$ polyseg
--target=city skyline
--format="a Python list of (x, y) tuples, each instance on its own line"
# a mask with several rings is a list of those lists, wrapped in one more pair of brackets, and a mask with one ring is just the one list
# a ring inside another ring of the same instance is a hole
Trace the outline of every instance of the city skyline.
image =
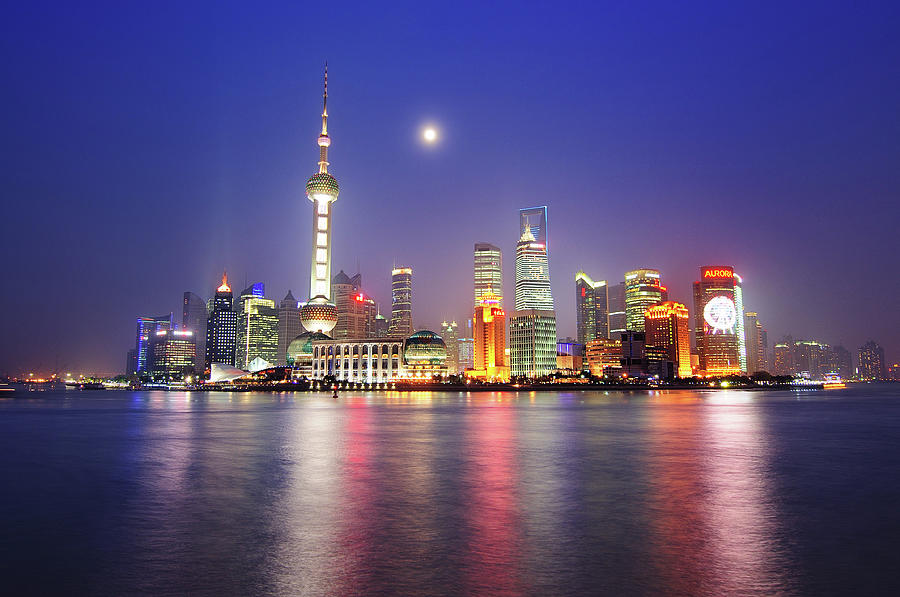
[[(889, 361), (898, 359), (900, 320), (893, 307), (900, 288), (892, 258), (891, 222), (895, 220), (897, 141), (885, 139), (899, 85), (875, 75), (896, 58), (896, 50), (882, 44), (890, 15), (849, 15), (840, 42), (816, 33), (806, 50), (789, 38), (789, 26), (766, 25), (762, 9), (748, 15), (717, 7), (722, 29), (745, 39), (747, 48), (717, 58), (706, 54), (722, 41), (694, 18), (676, 28), (649, 22), (692, 54), (658, 58), (643, 82), (622, 74), (643, 56), (590, 42), (604, 56), (597, 76), (583, 76), (596, 60), (579, 56), (577, 43), (569, 40), (544, 58), (526, 51), (535, 75), (515, 56), (507, 73), (498, 68), (507, 36), (534, 28), (537, 16), (526, 11), (495, 39), (477, 47), (488, 72), (471, 73), (479, 93), (455, 90), (454, 82), (477, 55), (468, 54), (454, 67), (450, 37), (440, 37), (426, 52), (435, 67), (426, 73), (416, 59), (366, 72), (381, 56), (361, 58), (339, 48), (341, 39), (362, 27), (351, 22), (329, 48), (335, 110), (342, 115), (329, 131), (337, 141), (342, 190), (334, 236), (334, 270), (361, 271), (383, 313), (390, 302), (390, 265), (401, 262), (415, 270), (414, 325), (438, 331), (442, 319), (462, 321), (471, 306), (472, 243), (488, 242), (512, 257), (518, 237), (513, 211), (532, 205), (547, 205), (554, 215), (549, 233), (551, 280), (560, 337), (575, 336), (574, 274), (581, 269), (614, 286), (628, 270), (646, 266), (659, 270), (672, 300), (692, 306), (691, 287), (697, 268), (706, 263), (731, 263), (744, 279), (744, 310), (759, 313), (772, 343), (789, 334), (856, 349), (871, 339), (883, 346)], [(273, 52), (258, 34), (243, 39), (250, 63), (234, 60), (227, 76), (209, 55), (180, 70), (134, 68), (144, 64), (172, 65), (195, 30), (176, 30), (161, 54), (98, 31), (86, 9), (59, 41), (8, 66), (11, 81), (21, 81), (5, 107), (19, 114), (6, 136), (20, 150), (7, 162), (8, 201), (4, 243), (17, 293), (3, 297), (4, 319), (0, 374), (58, 367), (109, 372), (120, 370), (123, 351), (134, 342), (134, 317), (180, 311), (184, 291), (211, 298), (221, 270), (228, 269), (235, 290), (263, 280), (272, 298), (304, 292), (309, 245), (309, 204), (303, 194), (314, 128), (309, 116), (321, 108), (321, 33), (296, 43), (269, 17), (257, 17), (275, 32), (274, 48), (304, 51), (279, 51), (274, 66), (254, 79), (255, 65)], [(734, 60), (743, 61), (747, 88), (768, 91), (753, 104), (737, 99), (737, 81), (722, 73), (700, 98), (677, 92), (703, 83), (698, 68), (717, 69)], [(637, 243), (634, 226), (597, 225), (641, 202), (648, 205), (647, 239)], [(423, 252), (419, 230), (451, 224), (454, 241)], [(770, 70), (768, 59), (779, 55), (802, 73), (809, 52), (817, 52), (819, 70), (800, 80), (791, 69)], [(421, 147), (414, 135), (426, 119), (438, 122), (442, 139), (432, 147)], [(74, 52), (67, 67), (58, 62), (67, 43), (82, 39), (87, 32), (103, 41)], [(139, 236), (148, 209), (176, 223)], [(654, 106), (644, 95), (666, 81), (672, 108)], [(75, 319), (49, 302), (60, 286), (70, 293)], [(129, 84), (161, 89), (153, 104), (134, 97)], [(772, 46), (756, 44), (744, 28), (767, 27)], [(61, 86), (90, 66), (95, 71), (78, 90)], [(256, 92), (229, 91), (231, 78), (255, 81)], [(872, 69), (842, 70), (840, 60), (868, 59)], [(238, 19), (224, 11), (212, 16), (226, 30), (238, 27)], [(569, 181), (571, 192), (560, 194), (547, 166)], [(98, 68), (95, 59), (120, 49), (121, 61)], [(137, 26), (137, 40), (154, 30), (155, 14)], [(8, 38), (33, 51), (36, 42), (10, 30)], [(839, 16), (822, 9), (809, 17), (836, 25)], [(554, 156), (559, 131), (565, 131), (566, 156)], [(551, 72), (565, 81), (559, 89), (540, 84)], [(28, 78), (25, 66), (51, 75), (40, 83)], [(467, 218), (489, 200), (489, 218)], [(451, 25), (475, 34), (463, 21), (448, 13)], [(509, 259), (502, 286), (514, 288)], [(686, 78), (673, 86), (665, 67)], [(701, 219), (703, 240), (689, 240)], [(104, 302), (90, 292), (102, 281)], [(15, 18), (35, 20), (25, 7)], [(40, 31), (55, 29), (56, 23), (40, 22)], [(639, 126), (650, 114), (656, 126)]]

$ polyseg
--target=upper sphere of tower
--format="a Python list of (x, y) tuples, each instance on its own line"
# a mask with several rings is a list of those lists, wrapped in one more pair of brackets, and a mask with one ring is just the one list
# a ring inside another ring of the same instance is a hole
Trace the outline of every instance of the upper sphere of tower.
[(325, 195), (330, 196), (332, 201), (337, 199), (339, 192), (339, 186), (337, 181), (333, 176), (328, 173), (319, 172), (311, 176), (306, 185), (306, 194), (310, 199), (314, 199), (321, 195)]
[(321, 147), (329, 147), (331, 143), (330, 137), (328, 135), (324, 134), (320, 134), (318, 138), (318, 145)]

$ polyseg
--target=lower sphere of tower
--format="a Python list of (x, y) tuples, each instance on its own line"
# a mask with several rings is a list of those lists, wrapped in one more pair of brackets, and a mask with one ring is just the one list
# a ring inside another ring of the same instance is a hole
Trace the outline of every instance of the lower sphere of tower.
[(329, 302), (326, 297), (320, 295), (311, 299), (302, 306), (300, 312), (301, 323), (306, 330), (310, 332), (317, 332), (329, 334), (336, 325), (338, 319), (337, 308), (333, 303)]

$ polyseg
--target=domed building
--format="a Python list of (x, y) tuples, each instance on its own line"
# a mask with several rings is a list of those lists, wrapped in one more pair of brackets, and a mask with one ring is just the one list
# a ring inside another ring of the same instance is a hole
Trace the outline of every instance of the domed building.
[(403, 361), (407, 376), (413, 379), (430, 379), (437, 375), (442, 376), (447, 376), (447, 351), (443, 339), (437, 334), (428, 330), (421, 330), (408, 337), (404, 342), (403, 355)]
[(295, 337), (288, 346), (286, 354), (286, 359), (287, 365), (293, 367), (293, 378), (304, 377), (312, 377), (313, 341), (318, 340), (327, 340), (331, 338), (320, 332), (305, 332)]

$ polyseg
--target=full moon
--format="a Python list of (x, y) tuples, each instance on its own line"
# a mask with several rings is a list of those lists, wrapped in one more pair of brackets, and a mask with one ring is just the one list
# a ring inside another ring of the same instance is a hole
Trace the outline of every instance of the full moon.
[(437, 140), (438, 134), (436, 129), (432, 127), (426, 127), (422, 133), (423, 138), (426, 143), (433, 143)]

